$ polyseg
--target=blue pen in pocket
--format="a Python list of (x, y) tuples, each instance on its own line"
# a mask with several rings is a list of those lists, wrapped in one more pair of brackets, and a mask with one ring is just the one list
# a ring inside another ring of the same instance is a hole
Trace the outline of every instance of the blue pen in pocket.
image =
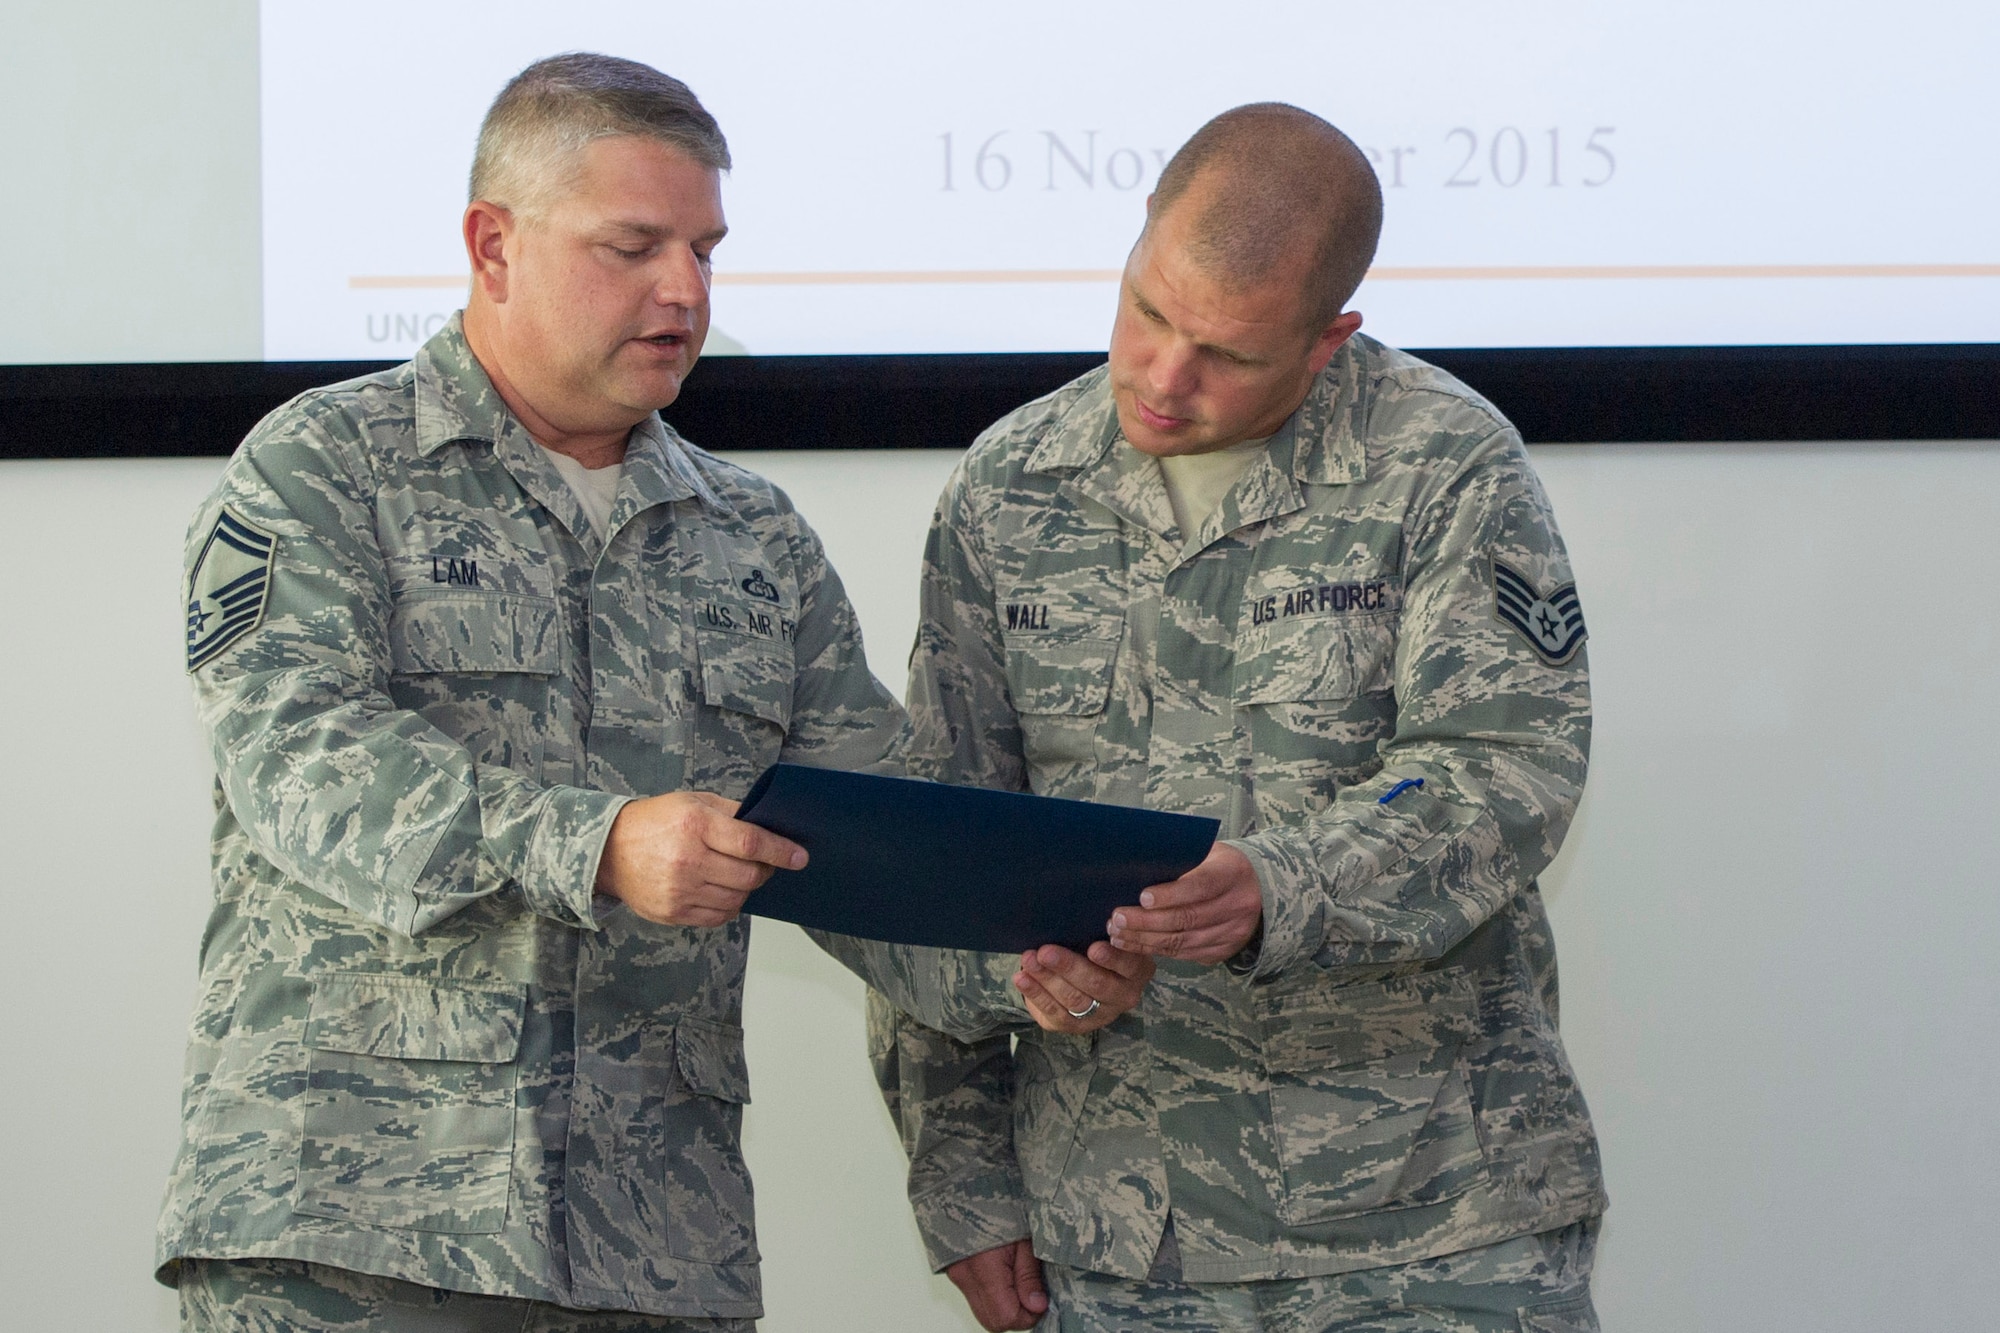
[(1405, 791), (1413, 788), (1422, 789), (1426, 782), (1422, 779), (1407, 779), (1398, 782), (1377, 800), (1379, 805), (1387, 805)]

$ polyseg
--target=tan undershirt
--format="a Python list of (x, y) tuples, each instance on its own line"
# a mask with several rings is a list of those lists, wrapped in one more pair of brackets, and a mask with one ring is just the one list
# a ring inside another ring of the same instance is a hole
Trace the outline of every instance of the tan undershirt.
[(606, 538), (610, 518), (623, 470), (623, 461), (601, 468), (588, 469), (571, 456), (552, 450), (546, 450), (548, 455), (577, 498), (600, 542)]
[(1176, 523), (1184, 537), (1191, 537), (1228, 492), (1264, 451), (1269, 441), (1268, 437), (1236, 444), (1214, 452), (1163, 457), (1158, 460)]

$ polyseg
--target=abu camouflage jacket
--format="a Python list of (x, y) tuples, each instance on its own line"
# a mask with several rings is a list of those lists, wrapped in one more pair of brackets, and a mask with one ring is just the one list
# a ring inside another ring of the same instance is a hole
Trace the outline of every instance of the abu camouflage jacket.
[(446, 1288), (677, 1316), (756, 1316), (761, 1308), (750, 1186), (737, 1142), (748, 1089), (739, 1024), (749, 922), (708, 930), (654, 926), (591, 894), (601, 843), (628, 798), (691, 788), (737, 797), (775, 759), (859, 770), (883, 765), (898, 739), (902, 711), (867, 672), (854, 615), (815, 537), (774, 486), (691, 447), (653, 418), (632, 434), (608, 542), (599, 542), (572, 491), (494, 392), (453, 321), (406, 366), (294, 399), (253, 430), (191, 529), (188, 592), (189, 670), (216, 767), (213, 912), (201, 949), (201, 987), (188, 1055), (182, 1143), (167, 1190), (157, 1256), (169, 1281), (182, 1257), (289, 1256)]
[(930, 536), (910, 690), (913, 775), (1213, 816), (1257, 868), (1265, 899), (1262, 939), (1227, 968), (1163, 962), (1140, 1007), (1090, 1038), (996, 1022), (1012, 958), (946, 955), (943, 1000), (933, 978), (888, 981), (890, 998), (950, 1036), (871, 1001), (872, 1055), (912, 1157), (910, 1193), (936, 1265), (1031, 1232), (1044, 1259), (1133, 1279), (1148, 1275), (1170, 1215), (1185, 1281), (1217, 1282), (1317, 1275), (1414, 1260), (1562, 1225), (1606, 1206), (1593, 1128), (1558, 1037), (1555, 955), (1534, 877), (1557, 852), (1585, 780), (1589, 709), (1582, 622), (1564, 549), (1518, 436), (1489, 405), (1440, 370), (1360, 337), (1339, 352), (1291, 419), (1197, 533), (1178, 532), (1156, 463), (1121, 440), (1104, 369), (1004, 418), (977, 442), (947, 487)]

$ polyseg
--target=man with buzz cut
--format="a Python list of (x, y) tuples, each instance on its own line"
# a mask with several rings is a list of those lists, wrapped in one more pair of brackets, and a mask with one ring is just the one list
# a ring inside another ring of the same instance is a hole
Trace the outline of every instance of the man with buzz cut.
[[(1364, 155), (1329, 123), (1289, 105), (1257, 104), (1226, 112), (1201, 129), (1166, 165), (1122, 277), (1108, 365), (1007, 416), (978, 439), (945, 489), (929, 539), (911, 680), (912, 772), (935, 779), (1215, 816), (1223, 836), (1201, 866), (1111, 915), (1110, 943), (1163, 960), (1138, 1008), (1085, 1036), (967, 1020), (925, 1028), (874, 996), (870, 1049), (911, 1157), (910, 1195), (929, 1250), (989, 1330), (1033, 1326), (1047, 1278), (1047, 1329), (1319, 1333), (1334, 1330), (1566, 1333), (1597, 1328), (1588, 1288), (1598, 1217), (1606, 1204), (1593, 1128), (1558, 1035), (1555, 953), (1535, 878), (1557, 853), (1585, 781), (1589, 713), (1582, 613), (1551, 511), (1517, 434), (1490, 404), (1440, 370), (1358, 334), (1362, 316), (1345, 308), (1374, 256), (1382, 194)], [(1055, 975), (1036, 978), (1051, 1002), (1087, 1012), (1090, 998)], [(965, 987), (997, 986), (1001, 968), (956, 972)], [(886, 999), (910, 1007), (910, 982), (887, 980)]]
[[(576, 53), (532, 64), (501, 91), (482, 124), (462, 227), (473, 278), (468, 305), (405, 366), (298, 397), (253, 429), (195, 520), (187, 553), (187, 664), (215, 765), (214, 896), (188, 1056), (182, 1137), (158, 1231), (159, 1277), (178, 1287), (187, 1330), (606, 1332), (745, 1329), (762, 1312), (750, 1189), (738, 1139), (748, 1088), (740, 1020), (749, 928), (738, 909), (774, 869), (803, 865), (803, 849), (732, 817), (755, 776), (776, 760), (858, 770), (894, 767), (904, 714), (867, 670), (854, 614), (815, 536), (776, 487), (683, 441), (659, 419), (699, 355), (709, 320), (710, 255), (725, 233), (718, 183), (730, 154), (717, 124), (684, 84), (633, 61)], [(1058, 972), (1104, 998), (1099, 1014), (1048, 1020), (1077, 1033), (1130, 1006), (1152, 963), (1098, 947), (1123, 973), (1053, 950)]]

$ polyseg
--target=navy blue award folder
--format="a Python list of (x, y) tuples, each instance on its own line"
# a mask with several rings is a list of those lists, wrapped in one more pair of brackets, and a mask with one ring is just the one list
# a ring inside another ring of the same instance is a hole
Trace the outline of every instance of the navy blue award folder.
[(761, 775), (742, 803), (737, 817), (800, 843), (811, 857), (802, 871), (779, 870), (745, 901), (745, 912), (843, 934), (897, 943), (990, 951), (1020, 951), (1050, 942), (1079, 949), (1102, 937), (1112, 909), (1135, 904), (1142, 888), (1177, 878), (1205, 858), (1220, 828), (1215, 819), (1086, 802), (777, 763)]

